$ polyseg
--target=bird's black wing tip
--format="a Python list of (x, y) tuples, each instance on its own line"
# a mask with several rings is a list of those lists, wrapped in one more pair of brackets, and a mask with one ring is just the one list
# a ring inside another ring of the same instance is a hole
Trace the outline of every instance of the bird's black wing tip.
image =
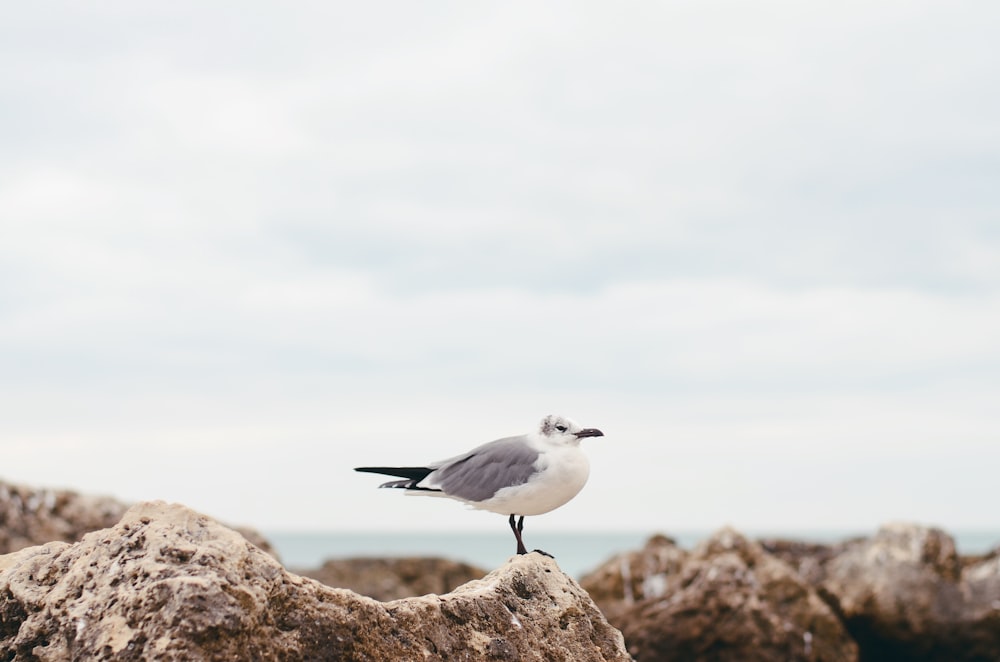
[(432, 472), (432, 469), (425, 467), (355, 467), (354, 471), (380, 474), (410, 479), (418, 482)]

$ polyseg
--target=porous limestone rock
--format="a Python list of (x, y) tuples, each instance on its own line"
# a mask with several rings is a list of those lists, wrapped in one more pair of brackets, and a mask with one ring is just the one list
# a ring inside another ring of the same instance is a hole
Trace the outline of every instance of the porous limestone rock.
[(513, 558), (501, 568), (446, 595), (430, 595), (384, 603), (289, 573), (239, 534), (183, 506), (152, 502), (133, 506), (115, 527), (87, 534), (76, 544), (55, 542), (0, 557), (0, 659), (21, 661), (108, 660), (564, 660), (568, 661), (629, 660), (620, 633), (608, 624), (586, 593), (551, 560), (535, 553)]
[(446, 593), (469, 581), (484, 577), (488, 572), (466, 563), (435, 557), (375, 558), (335, 559), (328, 560), (320, 568), (292, 571), (332, 587), (345, 588), (381, 601), (387, 601), (433, 593), (438, 594)]
[(858, 649), (839, 619), (811, 586), (799, 577), (792, 568), (733, 530), (724, 528), (697, 547), (659, 581), (656, 592), (613, 614), (609, 620), (621, 628), (630, 653), (640, 662), (648, 660), (770, 662), (774, 660), (801, 661), (852, 662), (858, 659)]

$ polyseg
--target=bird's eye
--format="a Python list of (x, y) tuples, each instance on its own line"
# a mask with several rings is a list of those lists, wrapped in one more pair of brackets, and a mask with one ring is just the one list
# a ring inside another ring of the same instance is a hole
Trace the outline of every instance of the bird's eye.
[(568, 428), (564, 425), (556, 425), (555, 427), (558, 431), (562, 432), (566, 432)]

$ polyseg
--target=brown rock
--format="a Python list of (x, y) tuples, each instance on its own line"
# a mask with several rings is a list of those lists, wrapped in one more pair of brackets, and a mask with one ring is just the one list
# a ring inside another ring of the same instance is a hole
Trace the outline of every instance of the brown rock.
[(277, 560), (281, 560), (276, 549), (272, 545), (270, 541), (261, 533), (252, 527), (244, 526), (232, 526), (231, 528), (239, 533), (248, 541), (252, 544)]
[(861, 648), (863, 660), (886, 660), (905, 659), (963, 661), (1000, 660), (1000, 559), (988, 556), (963, 568), (951, 537), (938, 529), (909, 524), (893, 524), (881, 528), (873, 537), (848, 543), (831, 559), (824, 563), (820, 587), (831, 596)]
[(441, 558), (429, 557), (408, 558), (364, 558), (328, 560), (319, 569), (293, 571), (321, 582), (332, 587), (345, 588), (381, 601), (386, 601), (421, 595), (446, 593), (469, 581), (483, 577), (488, 572), (468, 564)]
[(812, 587), (800, 578), (790, 566), (765, 552), (762, 548), (731, 529), (724, 529), (701, 544), (660, 581), (655, 595), (648, 596), (616, 614), (610, 620), (622, 629), (630, 652), (639, 660), (729, 661), (855, 661), (858, 656), (857, 648), (838, 618)]
[[(966, 652), (964, 659), (988, 659), (1000, 659), (1000, 554), (990, 554), (982, 561), (964, 568), (961, 576), (962, 602), (962, 623), (956, 626), (956, 645)], [(963, 659), (961, 655), (955, 655), (952, 659)]]
[(782, 560), (795, 569), (800, 576), (814, 586), (819, 586), (824, 576), (824, 565), (843, 550), (843, 544), (835, 544), (831, 545), (780, 539), (763, 539), (758, 541), (764, 550)]
[(529, 660), (628, 660), (619, 631), (609, 626), (586, 593), (551, 560), (535, 553), (511, 559), (505, 566), (446, 595), (418, 597), (384, 603), (288, 573), (278, 563), (231, 530), (185, 507), (155, 502), (133, 506), (115, 527), (85, 535), (76, 545), (56, 542), (0, 557), (0, 659), (9, 660)]
[(113, 526), (127, 510), (128, 506), (109, 497), (83, 495), (67, 490), (39, 489), (16, 485), (0, 481), (0, 554), (6, 554), (27, 547), (53, 541), (71, 542), (79, 539), (84, 533)]
[(960, 562), (963, 568), (981, 563), (982, 562), (987, 561), (1000, 555), (1000, 546), (997, 546), (984, 553), (960, 556)]
[[(26, 487), (0, 481), (0, 554), (6, 554), (28, 547), (54, 541), (75, 542), (86, 533), (114, 526), (129, 508), (128, 504), (107, 496), (83, 495), (73, 491)], [(270, 542), (256, 530), (248, 527), (235, 527), (239, 532), (251, 542), (277, 559), (277, 554)]]
[(686, 551), (677, 546), (674, 540), (661, 534), (650, 538), (642, 549), (618, 554), (602, 564), (582, 578), (580, 583), (609, 619), (614, 621), (616, 616), (636, 603), (645, 599), (661, 597), (666, 587), (668, 576), (677, 573), (688, 555)]

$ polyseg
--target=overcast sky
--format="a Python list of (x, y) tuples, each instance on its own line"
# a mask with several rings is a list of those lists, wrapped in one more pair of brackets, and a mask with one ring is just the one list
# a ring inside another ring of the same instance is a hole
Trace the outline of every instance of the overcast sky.
[(503, 519), (449, 502), (375, 490), (379, 478), (350, 471), (361, 464), (419, 464), (533, 428), (546, 413), (560, 413), (607, 434), (584, 442), (594, 468), (579, 498), (528, 526), (553, 530), (629, 530), (869, 528), (889, 520), (996, 529), (1000, 434), (1000, 6), (994, 2), (839, 2), (489, 3), (463, 2), (270, 3), (21, 2), (7, 6), (0, 24), (0, 479), (181, 503), (223, 519), (269, 529), (457, 528), (503, 531)]

